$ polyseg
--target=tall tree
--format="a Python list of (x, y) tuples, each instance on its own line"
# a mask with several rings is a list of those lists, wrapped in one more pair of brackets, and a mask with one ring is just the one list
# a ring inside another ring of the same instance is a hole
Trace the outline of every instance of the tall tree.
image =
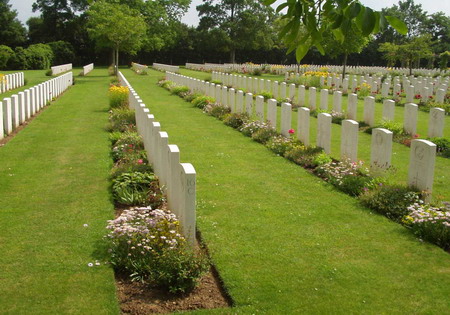
[(116, 75), (118, 70), (119, 51), (135, 54), (142, 46), (146, 29), (146, 25), (143, 17), (138, 11), (122, 4), (113, 4), (101, 0), (96, 2), (88, 9), (88, 33), (99, 47), (107, 47), (113, 49), (113, 62)]
[(26, 30), (19, 20), (17, 18), (17, 10), (11, 10), (11, 5), (9, 4), (9, 0), (0, 0), (0, 44), (14, 47), (23, 44), (26, 40)]
[(222, 43), (225, 50), (230, 51), (230, 62), (235, 63), (235, 57), (236, 49), (269, 49), (273, 44), (272, 37), (273, 29), (272, 25), (275, 18), (275, 15), (272, 8), (263, 6), (258, 0), (203, 0), (203, 4), (196, 7), (200, 17), (198, 29), (204, 32), (209, 32), (214, 38), (216, 43)]
[[(295, 50), (296, 54), (296, 58), (298, 62), (304, 57), (310, 48), (314, 46), (323, 54), (326, 54), (323, 47), (324, 41), (324, 33), (331, 29), (335, 37), (342, 42), (354, 22), (364, 37), (368, 36), (372, 33), (377, 33), (389, 24), (403, 34), (407, 33), (406, 25), (399, 19), (393, 16), (385, 15), (368, 7), (363, 6), (358, 0), (285, 0), (277, 8), (277, 12), (280, 12), (287, 7), (287, 12), (281, 17), (288, 21), (286, 25), (280, 32), (280, 37), (284, 39), (289, 48), (287, 54)], [(298, 41), (298, 34), (301, 26), (306, 27), (307, 33)], [(270, 5), (277, 0), (264, 0), (264, 5)]]

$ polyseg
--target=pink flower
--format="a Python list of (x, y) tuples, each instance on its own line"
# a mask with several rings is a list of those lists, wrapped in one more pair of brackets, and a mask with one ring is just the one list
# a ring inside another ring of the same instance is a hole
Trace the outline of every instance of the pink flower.
[(143, 160), (141, 159), (139, 159), (138, 162), (138, 164), (143, 164)]
[(288, 132), (290, 134), (294, 134), (295, 132), (295, 130), (293, 129), (289, 129)]

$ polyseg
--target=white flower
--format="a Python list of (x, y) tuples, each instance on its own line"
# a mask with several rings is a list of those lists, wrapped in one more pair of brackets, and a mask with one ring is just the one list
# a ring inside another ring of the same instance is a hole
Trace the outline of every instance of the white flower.
[(93, 263), (88, 263), (88, 265), (87, 263), (88, 267), (93, 267)]

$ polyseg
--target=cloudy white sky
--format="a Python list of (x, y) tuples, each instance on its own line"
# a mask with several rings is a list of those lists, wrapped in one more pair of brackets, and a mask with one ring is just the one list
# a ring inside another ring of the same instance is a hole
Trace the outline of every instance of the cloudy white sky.
[[(429, 13), (434, 13), (442, 10), (446, 15), (450, 15), (450, 0), (416, 0), (413, 2), (422, 4), (423, 9)], [(18, 11), (18, 17), (24, 24), (29, 17), (38, 15), (38, 13), (33, 13), (31, 8), (34, 1), (36, 0), (10, 0), (9, 2), (12, 6), (12, 7)], [(187, 24), (196, 26), (199, 20), (197, 15), (196, 6), (201, 4), (202, 0), (192, 0), (190, 8), (186, 15), (183, 17), (182, 21)], [(398, 0), (361, 0), (362, 3), (376, 10), (386, 7), (390, 7), (394, 4), (398, 3)], [(282, 0), (278, 0), (277, 2), (283, 2)]]

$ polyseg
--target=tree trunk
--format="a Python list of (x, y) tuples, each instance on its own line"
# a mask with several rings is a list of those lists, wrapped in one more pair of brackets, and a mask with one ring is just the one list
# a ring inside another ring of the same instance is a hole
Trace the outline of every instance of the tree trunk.
[(111, 64), (113, 68), (115, 64), (115, 49), (112, 49), (111, 52)]
[(116, 55), (116, 59), (115, 57), (116, 62), (115, 69), (115, 73), (116, 77), (118, 74), (119, 58), (119, 50), (117, 46), (115, 51)]
[(234, 64), (235, 62), (235, 48), (231, 48), (230, 53), (230, 63)]
[(343, 65), (342, 80), (343, 81), (345, 79), (346, 67), (348, 55), (347, 51), (344, 55)]

